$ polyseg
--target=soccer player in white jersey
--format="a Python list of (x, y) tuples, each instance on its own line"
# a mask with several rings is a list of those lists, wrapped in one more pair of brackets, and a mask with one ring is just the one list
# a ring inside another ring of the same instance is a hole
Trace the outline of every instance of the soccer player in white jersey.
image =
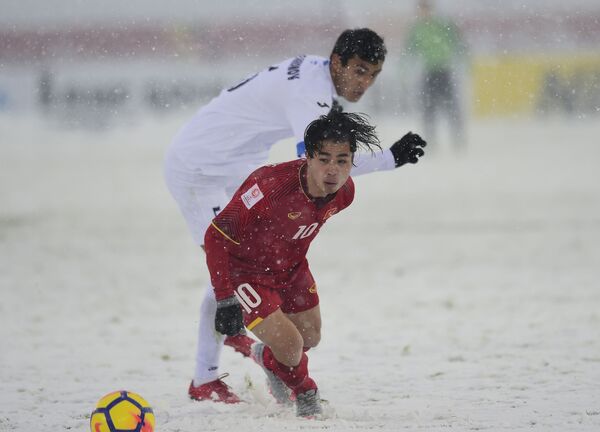
[[(386, 52), (383, 39), (372, 30), (364, 28), (344, 31), (338, 38), (329, 58), (310, 55), (302, 55), (271, 66), (224, 90), (198, 112), (177, 134), (166, 154), (164, 169), (167, 186), (178, 204), (196, 243), (203, 247), (204, 235), (213, 218), (223, 209), (242, 182), (249, 174), (267, 161), (270, 148), (281, 139), (295, 137), (298, 157), (304, 156), (304, 131), (309, 123), (332, 110), (339, 96), (350, 102), (357, 102), (373, 83), (383, 68)], [(220, 378), (218, 368), (224, 337), (215, 331), (214, 322), (217, 305), (212, 287), (208, 286), (201, 306), (195, 372), (188, 393), (192, 399), (235, 403), (241, 401)], [(406, 163), (416, 163), (423, 152), (424, 141), (417, 135), (409, 132), (387, 149), (374, 155), (356, 153), (352, 176), (375, 171), (391, 170)], [(226, 338), (225, 343), (248, 356), (253, 339), (242, 335)]]

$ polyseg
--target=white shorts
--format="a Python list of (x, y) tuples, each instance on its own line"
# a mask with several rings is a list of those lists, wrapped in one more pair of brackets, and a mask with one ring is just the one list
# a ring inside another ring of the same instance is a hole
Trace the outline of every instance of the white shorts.
[(226, 206), (237, 189), (247, 176), (247, 172), (240, 176), (236, 175), (222, 176), (208, 175), (204, 174), (199, 170), (192, 172), (186, 169), (173, 153), (168, 152), (164, 164), (164, 175), (166, 184), (171, 194), (177, 203), (181, 212), (184, 217), (195, 242), (199, 245), (203, 245), (205, 232), (214, 217)]

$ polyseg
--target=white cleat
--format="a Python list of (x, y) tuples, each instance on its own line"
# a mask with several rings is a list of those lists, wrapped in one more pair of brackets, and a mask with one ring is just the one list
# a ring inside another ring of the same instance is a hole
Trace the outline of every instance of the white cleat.
[(287, 405), (292, 405), (292, 401), (290, 398), (292, 392), (290, 388), (279, 378), (271, 371), (264, 366), (263, 358), (263, 354), (265, 346), (263, 343), (257, 342), (251, 346), (251, 353), (250, 357), (258, 364), (262, 367), (267, 377), (267, 385), (272, 396), (274, 397), (278, 404)]
[(299, 417), (311, 418), (315, 418), (323, 413), (321, 405), (321, 400), (317, 389), (313, 389), (296, 395), (296, 415)]

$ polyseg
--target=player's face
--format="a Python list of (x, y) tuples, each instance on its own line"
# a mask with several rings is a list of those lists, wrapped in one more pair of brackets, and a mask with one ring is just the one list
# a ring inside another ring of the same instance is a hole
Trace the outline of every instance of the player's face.
[(345, 142), (324, 141), (321, 151), (316, 154), (312, 157), (307, 157), (307, 177), (308, 193), (314, 197), (322, 197), (336, 192), (342, 187), (349, 177), (352, 166), (352, 154), (349, 143)]
[(373, 83), (381, 71), (383, 66), (383, 61), (373, 64), (363, 60), (356, 56), (352, 57), (344, 67), (338, 54), (333, 54), (331, 61), (331, 72), (332, 78), (337, 94), (343, 97), (350, 102), (357, 102)]

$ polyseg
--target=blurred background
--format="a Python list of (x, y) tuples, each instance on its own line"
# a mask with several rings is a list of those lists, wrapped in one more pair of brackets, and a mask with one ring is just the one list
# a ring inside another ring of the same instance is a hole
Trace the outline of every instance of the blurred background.
[[(39, 115), (65, 127), (104, 129), (131, 123), (149, 116), (189, 115), (226, 86), (274, 62), (303, 53), (328, 56), (338, 34), (345, 28), (369, 26), (384, 36), (389, 52), (382, 77), (357, 108), (368, 112), (419, 117), (423, 96), (423, 59), (410, 50), (410, 30), (419, 17), (418, 1), (307, 0), (303, 2), (266, 0), (213, 2), (197, 0), (180, 0), (175, 2), (54, 0), (2, 0), (0, 20), (0, 114)], [(432, 12), (456, 27), (461, 40), (453, 61), (453, 85), (465, 120), (499, 116), (531, 117), (535, 116), (598, 117), (600, 102), (600, 3), (596, 0), (457, 0), (429, 1)]]
[[(315, 241), (308, 258), (322, 288), (325, 339), (310, 363), (338, 415), (323, 424), (323, 430), (491, 430), (600, 431), (600, 289), (600, 145), (600, 0), (434, 0), (427, 2), (430, 25), (418, 0), (227, 0), (223, 1), (71, 0), (0, 0), (0, 364), (0, 431), (86, 429), (90, 411), (101, 395), (120, 388), (134, 389), (154, 405), (160, 431), (239, 430), (308, 430), (309, 426), (289, 418), (266, 417), (264, 407), (255, 401), (234, 415), (189, 403), (186, 391), (192, 371), (198, 309), (208, 277), (201, 255), (162, 179), (161, 164), (167, 144), (193, 113), (221, 90), (275, 62), (304, 53), (327, 56), (342, 29), (369, 26), (385, 38), (389, 53), (382, 74), (359, 103), (345, 108), (371, 114), (385, 148), (412, 128), (428, 139), (427, 154), (418, 165), (358, 178), (356, 201)], [(248, 388), (245, 373), (262, 382), (262, 372), (233, 352), (226, 351), (222, 369), (237, 392)], [(270, 156), (279, 161), (295, 158), (295, 145), (287, 140), (274, 148)], [(429, 97), (439, 97), (432, 115)]]

